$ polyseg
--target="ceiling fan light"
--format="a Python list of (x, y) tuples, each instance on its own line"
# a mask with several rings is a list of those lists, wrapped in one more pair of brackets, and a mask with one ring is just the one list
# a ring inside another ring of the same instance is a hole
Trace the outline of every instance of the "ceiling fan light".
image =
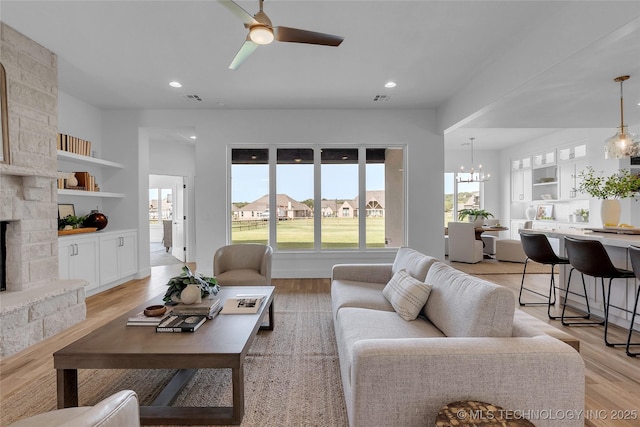
[(274, 35), (272, 29), (264, 25), (255, 25), (251, 27), (249, 35), (250, 39), (255, 43), (261, 45), (270, 44), (274, 39)]

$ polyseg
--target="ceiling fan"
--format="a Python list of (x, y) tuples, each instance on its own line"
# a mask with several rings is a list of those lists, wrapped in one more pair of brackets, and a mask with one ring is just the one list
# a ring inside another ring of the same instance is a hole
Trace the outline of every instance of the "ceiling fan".
[(330, 46), (338, 46), (343, 41), (343, 37), (293, 28), (280, 26), (273, 26), (270, 19), (263, 11), (263, 0), (259, 0), (260, 10), (253, 16), (247, 12), (232, 0), (222, 0), (221, 3), (243, 21), (245, 27), (249, 29), (249, 33), (244, 43), (230, 64), (229, 69), (236, 70), (255, 50), (259, 45), (271, 43), (274, 39), (281, 42), (288, 42), (303, 43)]

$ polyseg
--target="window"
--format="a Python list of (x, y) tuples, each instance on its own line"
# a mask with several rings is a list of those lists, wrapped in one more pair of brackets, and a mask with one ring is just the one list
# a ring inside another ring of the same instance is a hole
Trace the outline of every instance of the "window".
[(402, 246), (405, 241), (404, 218), (405, 214), (404, 151), (402, 147), (385, 148), (359, 147), (336, 148), (332, 147), (304, 147), (260, 149), (235, 148), (231, 150), (232, 215), (231, 228), (231, 242), (268, 242), (274, 249), (311, 251), (334, 250), (358, 250)]
[(444, 178), (444, 225), (447, 226), (449, 222), (456, 221), (458, 216), (458, 212), (463, 209), (482, 209), (481, 183), (477, 182), (456, 182), (454, 173), (446, 172)]
[(171, 220), (173, 211), (172, 200), (173, 193), (172, 189), (162, 189), (154, 188), (149, 190), (149, 218), (150, 224), (160, 224), (162, 220)]
[(267, 149), (233, 149), (231, 164), (231, 192), (232, 196), (231, 213), (231, 243), (260, 243), (267, 244), (269, 240), (269, 166), (268, 162), (269, 154)]

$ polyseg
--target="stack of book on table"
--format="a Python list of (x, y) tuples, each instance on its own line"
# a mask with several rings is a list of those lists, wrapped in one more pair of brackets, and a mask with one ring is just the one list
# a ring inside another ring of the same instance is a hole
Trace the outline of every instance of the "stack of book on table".
[(171, 313), (162, 319), (156, 327), (156, 332), (175, 332), (179, 333), (184, 332), (195, 332), (207, 319), (207, 315), (179, 314)]
[(217, 315), (221, 308), (221, 302), (219, 298), (205, 298), (200, 303), (188, 304), (180, 303), (174, 306), (173, 305), (172, 314), (191, 315), (203, 315), (211, 319)]
[(164, 317), (171, 312), (171, 307), (168, 307), (166, 312), (160, 316), (150, 317), (145, 315), (143, 310), (133, 316), (129, 317), (127, 321), (127, 326), (157, 326)]

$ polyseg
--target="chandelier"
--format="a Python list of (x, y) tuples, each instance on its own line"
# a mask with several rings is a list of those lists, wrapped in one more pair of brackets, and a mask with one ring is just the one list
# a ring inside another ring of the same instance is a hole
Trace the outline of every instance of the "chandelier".
[(617, 133), (605, 141), (605, 159), (619, 159), (633, 157), (640, 155), (640, 141), (637, 135), (628, 131), (627, 127), (624, 123), (623, 94), (623, 82), (631, 77), (627, 75), (615, 78), (614, 81), (620, 83), (620, 125)]
[(483, 182), (487, 182), (490, 178), (490, 174), (485, 174), (482, 168), (482, 165), (478, 165), (477, 171), (474, 167), (474, 158), (473, 143), (475, 138), (471, 137), (469, 145), (471, 145), (471, 167), (469, 172), (465, 172), (464, 166), (461, 166), (460, 171), (456, 177), (456, 181), (460, 183)]

